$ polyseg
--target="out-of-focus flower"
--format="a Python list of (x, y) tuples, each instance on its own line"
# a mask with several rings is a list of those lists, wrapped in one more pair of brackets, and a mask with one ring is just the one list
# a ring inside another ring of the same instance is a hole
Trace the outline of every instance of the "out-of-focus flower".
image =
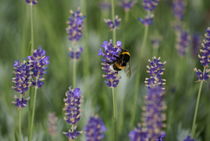
[(159, 2), (159, 0), (143, 0), (143, 6), (146, 11), (153, 11), (157, 6)]
[(26, 0), (26, 3), (33, 5), (37, 4), (38, 2), (38, 0)]
[(71, 59), (76, 59), (76, 60), (80, 59), (80, 57), (83, 51), (83, 47), (82, 49), (81, 47), (76, 49), (72, 48), (69, 48), (69, 55)]
[(71, 15), (67, 22), (68, 26), (66, 29), (68, 35), (68, 39), (71, 41), (79, 41), (82, 37), (84, 23), (85, 15), (84, 17), (80, 10), (76, 10), (74, 13), (74, 11), (70, 11)]
[(48, 131), (51, 136), (53, 136), (57, 135), (57, 122), (58, 118), (56, 117), (55, 113), (49, 113), (48, 116)]
[(139, 21), (146, 26), (151, 25), (153, 22), (154, 15), (153, 12), (154, 10), (157, 6), (159, 2), (159, 0), (143, 0), (143, 6), (145, 10), (146, 12), (147, 10), (147, 15), (145, 15), (145, 18), (138, 18)]
[(122, 0), (120, 4), (122, 8), (125, 8), (123, 9), (127, 12), (130, 11), (131, 8), (135, 5), (135, 1), (133, 0)]
[(196, 141), (193, 139), (189, 136), (188, 136), (183, 140), (186, 141)]
[(27, 106), (29, 98), (24, 98), (22, 97), (20, 98), (16, 96), (14, 96), (14, 100), (15, 99), (12, 103), (18, 108), (23, 108)]
[(117, 15), (114, 20), (113, 22), (111, 19), (106, 19), (104, 20), (105, 22), (111, 30), (117, 29), (119, 27), (121, 20)]
[(138, 127), (134, 129), (135, 130), (130, 131), (129, 135), (130, 141), (147, 141), (148, 137), (147, 138), (148, 134), (146, 130), (141, 128), (142, 127)]
[(196, 73), (196, 74), (198, 81), (205, 81), (209, 79), (210, 77), (210, 69), (205, 69), (205, 71), (204, 72), (199, 69), (195, 68), (194, 70)]
[(46, 72), (47, 66), (49, 63), (49, 58), (50, 57), (46, 56), (46, 51), (44, 50), (41, 47), (39, 48), (35, 50), (34, 51), (32, 55), (33, 56), (28, 56), (30, 71), (32, 79), (31, 78), (32, 84), (32, 85), (39, 88), (40, 87), (44, 84), (43, 79), (44, 81), (44, 75)]
[(156, 37), (151, 39), (151, 43), (153, 47), (153, 48), (158, 49), (162, 40), (162, 37)]
[(85, 131), (86, 141), (100, 141), (104, 138), (104, 134), (106, 130), (106, 128), (103, 122), (100, 118), (95, 116), (96, 117), (91, 117), (88, 122), (86, 126), (85, 127)]
[(197, 56), (199, 51), (200, 45), (201, 43), (200, 36), (196, 34), (195, 33), (192, 37), (192, 54), (195, 56)]
[(166, 120), (166, 116), (164, 111), (166, 110), (166, 106), (163, 97), (164, 99), (164, 90), (160, 87), (159, 86), (149, 89), (148, 90), (147, 96), (145, 98), (145, 105), (143, 108), (143, 115), (142, 113), (143, 120), (143, 124), (142, 124), (146, 130), (148, 134), (148, 139), (150, 140), (154, 140), (154, 141), (161, 137), (161, 136), (165, 134), (163, 130), (163, 129), (165, 126), (164, 121)]
[(108, 2), (100, 2), (99, 5), (102, 10), (109, 10), (111, 8), (111, 4)]
[(105, 74), (102, 76), (106, 79), (105, 83), (106, 83), (108, 87), (117, 87), (117, 86), (119, 82), (120, 77), (117, 71), (113, 69), (112, 63), (116, 61), (119, 56), (119, 52), (120, 53), (122, 49), (122, 45), (121, 41), (117, 41), (115, 45), (113, 44), (111, 40), (109, 41), (104, 41), (101, 47), (104, 49), (100, 49), (98, 55), (103, 57), (102, 60), (102, 70), (103, 70)]
[(16, 61), (15, 61), (13, 65), (14, 69), (14, 75), (15, 75), (12, 79), (13, 84), (14, 82), (13, 88), (15, 91), (21, 94), (23, 94), (28, 90), (31, 85), (31, 81), (30, 70), (29, 65), (27, 60), (22, 61), (24, 62)]
[(154, 15), (153, 14), (149, 14), (151, 15), (148, 15), (144, 18), (138, 18), (139, 21), (146, 26), (151, 25), (153, 22)]
[(173, 0), (173, 6), (172, 4), (173, 10), (173, 11), (175, 18), (179, 21), (183, 20), (185, 8), (186, 5), (184, 0)]
[(203, 67), (209, 67), (210, 63), (210, 27), (208, 27), (206, 31), (205, 38), (202, 43), (202, 45), (200, 49), (200, 52), (198, 56), (200, 60), (200, 64), (201, 63)]
[(181, 56), (184, 56), (186, 53), (187, 46), (188, 48), (190, 44), (190, 36), (188, 32), (183, 30), (178, 30), (176, 31), (177, 37), (176, 49), (178, 50), (178, 54)]

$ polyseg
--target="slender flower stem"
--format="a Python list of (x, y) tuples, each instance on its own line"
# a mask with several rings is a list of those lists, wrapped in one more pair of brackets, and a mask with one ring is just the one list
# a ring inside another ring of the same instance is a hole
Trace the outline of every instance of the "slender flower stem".
[(37, 88), (39, 87), (35, 86), (34, 95), (33, 94), (34, 98), (33, 96), (32, 110), (32, 114), (31, 121), (30, 125), (32, 125), (30, 127), (29, 140), (30, 141), (32, 140), (33, 128), (34, 122), (35, 110), (36, 104), (37, 90)]
[(33, 53), (34, 47), (34, 36), (33, 23), (33, 5), (31, 5), (30, 12), (30, 16), (31, 30), (31, 53)]
[(145, 25), (144, 32), (143, 40), (142, 44), (141, 49), (142, 47), (141, 51), (140, 55), (141, 54), (142, 57), (145, 52), (146, 43), (148, 35), (149, 28), (148, 24), (146, 27)]
[(77, 65), (76, 67), (77, 60), (75, 59), (73, 59), (73, 75), (72, 73), (73, 77), (72, 75), (73, 78), (72, 83), (74, 89), (76, 86), (76, 69)]
[[(111, 0), (112, 10), (112, 21), (114, 21), (115, 17), (115, 5), (114, 0)], [(112, 33), (113, 35), (112, 34), (113, 38), (113, 42), (115, 45), (116, 41), (116, 28), (114, 28)]]
[(22, 109), (19, 109), (19, 125), (18, 123), (19, 127), (19, 137), (20, 141), (22, 141)]
[[(84, 76), (89, 76), (90, 72), (89, 67), (89, 62), (90, 62), (89, 58), (89, 54), (88, 41), (88, 35), (89, 31), (88, 33), (87, 22), (88, 18), (87, 17), (84, 23), (84, 34), (83, 32), (84, 36), (84, 46), (85, 44), (84, 53), (84, 71), (83, 69)], [(89, 16), (87, 14), (87, 8), (86, 1), (88, 0), (81, 0), (82, 9), (85, 16)]]
[(129, 18), (129, 12), (127, 11), (125, 11), (125, 18), (126, 24), (128, 22)]
[(113, 123), (114, 129), (113, 127), (114, 131), (113, 133), (114, 135), (114, 141), (118, 140), (117, 139), (117, 127), (116, 123), (117, 119), (117, 106), (116, 95), (115, 90), (116, 89), (112, 88), (112, 92), (113, 104)]
[[(200, 101), (201, 93), (203, 85), (204, 80), (201, 80), (198, 93), (197, 98), (195, 110), (193, 118), (192, 131), (192, 137), (195, 137), (196, 127), (196, 122), (198, 110)], [(205, 69), (204, 67), (203, 73), (205, 73)]]

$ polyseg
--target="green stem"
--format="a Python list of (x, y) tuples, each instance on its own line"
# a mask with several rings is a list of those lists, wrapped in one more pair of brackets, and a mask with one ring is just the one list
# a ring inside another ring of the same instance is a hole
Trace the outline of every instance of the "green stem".
[[(132, 106), (132, 112), (130, 126), (131, 128), (132, 126), (133, 125), (135, 121), (136, 113), (137, 102), (138, 98), (137, 100), (138, 96), (139, 87), (140, 79), (140, 73), (138, 73), (136, 79), (135, 91), (133, 92), (135, 92), (134, 95), (134, 102)], [(137, 70), (139, 70), (138, 68)]]
[[(196, 127), (197, 129), (196, 125), (196, 122), (198, 110), (200, 101), (201, 93), (204, 80), (201, 80), (198, 93), (197, 98), (195, 110), (193, 118), (192, 131), (192, 137), (195, 137)], [(205, 73), (205, 69), (204, 67), (203, 74)]]
[[(114, 21), (115, 17), (115, 5), (114, 0), (111, 0), (112, 10), (112, 21)], [(113, 39), (113, 44), (117, 43), (116, 42), (116, 29), (114, 28), (112, 33)]]
[(19, 127), (19, 137), (20, 141), (22, 141), (22, 121), (21, 123), (22, 119), (22, 109), (19, 109), (19, 125), (18, 123)]
[(33, 5), (31, 5), (30, 12), (31, 15), (30, 15), (31, 29), (31, 53), (33, 53), (34, 47), (34, 36), (33, 23)]
[(112, 88), (112, 93), (113, 107), (113, 123), (114, 129), (113, 127), (114, 133), (113, 131), (114, 137), (114, 141), (118, 140), (117, 139), (117, 123), (116, 125), (117, 117), (117, 106), (116, 95), (115, 90), (116, 89)]
[(32, 110), (32, 114), (31, 121), (30, 125), (32, 125), (30, 127), (29, 140), (30, 141), (32, 140), (33, 128), (34, 122), (35, 110), (36, 104), (37, 90), (37, 86), (35, 86), (34, 95), (33, 94), (34, 98), (33, 96)]
[(148, 36), (149, 26), (145, 26), (143, 40), (141, 48), (143, 48), (141, 50), (141, 54), (140, 52), (141, 56), (146, 53), (145, 50), (147, 38)]
[[(87, 22), (88, 18), (86, 18), (84, 24), (84, 43), (86, 47), (84, 49), (84, 58), (83, 62), (84, 61), (83, 63), (84, 67), (83, 67), (84, 69), (83, 70), (84, 76), (89, 76), (90, 73), (89, 68), (89, 62), (90, 62), (89, 58), (89, 54), (88, 39), (88, 35), (89, 31), (88, 33)], [(86, 0), (81, 0), (81, 2), (82, 10), (85, 16), (89, 16), (87, 14), (87, 11)]]
[(78, 60), (74, 59), (73, 60), (73, 69), (72, 67), (73, 71), (73, 75), (72, 73), (73, 77), (72, 75), (73, 78), (72, 83), (74, 89), (76, 86), (76, 64), (77, 62), (76, 61)]
[(129, 16), (129, 11), (125, 11), (125, 18), (126, 24), (128, 22)]

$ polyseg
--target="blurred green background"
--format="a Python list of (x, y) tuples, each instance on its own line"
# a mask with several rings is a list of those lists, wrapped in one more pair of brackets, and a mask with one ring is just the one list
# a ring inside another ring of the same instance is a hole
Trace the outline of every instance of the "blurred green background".
[[(35, 120), (34, 140), (44, 141), (57, 140), (67, 140), (62, 132), (67, 130), (67, 125), (63, 119), (64, 95), (72, 81), (72, 66), (71, 61), (68, 55), (68, 49), (71, 45), (67, 38), (67, 34), (65, 30), (70, 9), (75, 10), (79, 7), (86, 17), (85, 22), (86, 22), (84, 36), (80, 44), (85, 50), (78, 64), (77, 81), (77, 87), (81, 88), (83, 96), (82, 112), (79, 130), (82, 130), (89, 117), (98, 114), (103, 120), (107, 128), (106, 136), (104, 140), (110, 140), (111, 136), (112, 102), (111, 89), (107, 88), (102, 77), (100, 58), (97, 54), (101, 44), (104, 40), (112, 39), (111, 32), (104, 22), (104, 18), (111, 18), (110, 9), (104, 9), (100, 8), (100, 3), (105, 1), (99, 0), (64, 0), (60, 1), (52, 0), (40, 0), (38, 5), (34, 6), (34, 31), (35, 47), (42, 46), (50, 57), (50, 62), (44, 86), (38, 90), (37, 106)], [(139, 60), (140, 49), (142, 42), (144, 31), (144, 26), (136, 19), (145, 15), (141, 0), (135, 1), (137, 2), (130, 12), (128, 21), (125, 21), (125, 12), (119, 5), (119, 0), (116, 3), (116, 14), (122, 19), (122, 23), (117, 33), (117, 40), (123, 41), (123, 47), (131, 52), (131, 65), (132, 75), (129, 79), (124, 72), (120, 73), (122, 77), (117, 91), (119, 140), (124, 141), (129, 140), (128, 135), (129, 131), (133, 130), (141, 119), (141, 109), (146, 92), (144, 84), (144, 80), (147, 76), (146, 71), (147, 60), (152, 57), (152, 45), (150, 39), (157, 37), (162, 37), (158, 54), (164, 61), (167, 61), (164, 78), (167, 80), (166, 87), (167, 118), (166, 125), (167, 141), (180, 141), (190, 132), (198, 87), (193, 69), (195, 66), (199, 67), (199, 62), (197, 56), (192, 56), (192, 44), (187, 49), (187, 54), (182, 57), (179, 56), (175, 47), (176, 39), (172, 25), (174, 18), (171, 7), (172, 0), (161, 0), (155, 12), (155, 17), (154, 24), (149, 27), (149, 34), (147, 42), (147, 56)], [(0, 112), (0, 141), (12, 141), (17, 139), (18, 114), (17, 109), (11, 103), (16, 92), (11, 89), (12, 85), (13, 68), (12, 67), (14, 60), (25, 58), (29, 55), (30, 31), (30, 6), (26, 4), (24, 0), (0, 0)], [(203, 36), (205, 30), (210, 24), (210, 0), (188, 0), (184, 19), (184, 25), (191, 35), (196, 34)], [(204, 84), (198, 118), (198, 133), (200, 141), (210, 141), (210, 82)], [(57, 134), (53, 138), (48, 132), (48, 114), (54, 112), (58, 118), (57, 129)], [(23, 134), (26, 139), (28, 133), (27, 110), (24, 110), (23, 123)], [(136, 83), (136, 75), (140, 73), (140, 84)], [(83, 136), (77, 140), (84, 140)]]

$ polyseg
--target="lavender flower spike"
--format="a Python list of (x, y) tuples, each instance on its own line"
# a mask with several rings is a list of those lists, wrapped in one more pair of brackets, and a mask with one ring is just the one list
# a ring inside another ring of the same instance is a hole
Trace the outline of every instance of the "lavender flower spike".
[(81, 96), (81, 92), (79, 88), (71, 89), (70, 87), (69, 89), (66, 93), (66, 98), (64, 99), (65, 105), (64, 109), (65, 113), (65, 118), (64, 118), (68, 124), (70, 124), (75, 125), (80, 119), (80, 112)]
[(182, 30), (178, 30), (177, 33), (177, 42), (176, 49), (177, 49), (180, 56), (184, 56), (186, 54), (186, 50), (188, 46), (189, 48), (190, 40), (190, 36), (188, 32), (184, 31), (181, 29)]
[(83, 47), (82, 49), (81, 47), (76, 49), (74, 48), (69, 48), (69, 55), (71, 59), (76, 59), (76, 60), (80, 59), (80, 57), (83, 51)]
[(44, 75), (46, 72), (47, 66), (49, 63), (49, 58), (50, 57), (46, 56), (46, 51), (44, 50), (41, 47), (39, 48), (35, 50), (34, 51), (32, 55), (33, 56), (28, 56), (29, 64), (32, 78), (31, 82), (32, 80), (32, 85), (37, 87), (39, 88), (44, 84), (43, 79), (44, 81)]
[(159, 0), (143, 0), (143, 6), (146, 11), (153, 11), (157, 6), (159, 2)]
[(71, 15), (68, 22), (67, 21), (68, 27), (66, 29), (68, 35), (68, 39), (71, 41), (79, 41), (82, 37), (84, 22), (85, 16), (83, 16), (83, 15), (80, 11), (79, 9), (77, 10), (74, 12), (75, 11), (70, 11)]
[(186, 141), (196, 141), (193, 139), (189, 136), (188, 136), (183, 140)]
[(38, 0), (26, 0), (26, 3), (33, 5), (37, 4), (38, 2)]
[(107, 24), (111, 31), (112, 30), (117, 29), (120, 25), (121, 20), (117, 15), (114, 20), (115, 21), (109, 20), (111, 19), (106, 19), (104, 20), (106, 24)]
[(204, 68), (204, 70), (202, 71), (199, 69), (195, 68), (194, 70), (196, 73), (198, 80), (199, 81), (204, 81), (209, 79), (210, 77), (210, 67), (209, 69), (210, 61), (210, 27), (208, 27), (206, 31), (205, 37), (202, 43), (202, 45), (200, 49), (200, 54), (198, 56), (201, 64)]
[(183, 20), (185, 8), (186, 5), (184, 0), (173, 0), (173, 11), (175, 18), (179, 21)]
[(14, 85), (12, 88), (17, 92), (21, 94), (23, 94), (28, 90), (31, 85), (30, 79), (31, 81), (30, 70), (29, 65), (27, 61), (25, 59), (23, 62), (17, 61), (15, 61), (13, 67), (14, 67), (14, 71), (15, 77), (12, 78), (12, 83), (13, 81)]
[(153, 22), (154, 15), (153, 14), (149, 14), (151, 15), (148, 15), (144, 18), (138, 18), (139, 21), (146, 26), (148, 26), (152, 24)]
[(23, 108), (27, 106), (27, 104), (28, 100), (30, 99), (25, 97), (25, 92), (28, 91), (29, 87), (31, 86), (31, 82), (29, 81), (31, 81), (30, 70), (28, 63), (25, 59), (23, 62), (17, 61), (15, 61), (13, 67), (14, 67), (14, 71), (15, 77), (12, 78), (12, 83), (13, 81), (14, 85), (12, 88), (17, 92), (21, 94), (20, 97), (15, 96), (14, 99), (16, 99), (12, 102), (16, 107), (20, 108)]
[(164, 70), (164, 68), (165, 62), (161, 62), (159, 58), (153, 57), (152, 60), (149, 60), (149, 64), (147, 67), (147, 73), (148, 73), (150, 77), (146, 78), (145, 82), (147, 87), (147, 94), (145, 98), (145, 106), (143, 107), (142, 120), (141, 126), (140, 126), (133, 131), (131, 131), (129, 135), (131, 141), (162, 141), (165, 136), (165, 132), (162, 130), (165, 126), (164, 122), (166, 119), (165, 111), (166, 107), (164, 100), (164, 93), (165, 89), (164, 87), (165, 81), (162, 77)]
[(121, 4), (122, 9), (123, 7), (126, 12), (127, 12), (135, 5), (135, 1), (133, 0), (122, 0), (120, 6)]
[(121, 41), (117, 41), (115, 45), (112, 42), (112, 40), (108, 41), (104, 41), (102, 45), (102, 49), (100, 49), (98, 55), (103, 57), (102, 60), (102, 70), (103, 70), (105, 74), (102, 76), (106, 79), (105, 83), (106, 83), (108, 87), (117, 87), (117, 86), (119, 82), (120, 77), (118, 73), (118, 71), (115, 71), (112, 66), (112, 63), (116, 61), (119, 56), (119, 52), (120, 53), (122, 49), (122, 45)]
[(68, 132), (64, 132), (65, 135), (70, 139), (74, 139), (81, 134), (81, 132), (76, 130), (76, 124), (80, 119), (80, 113), (81, 97), (81, 92), (79, 88), (71, 89), (70, 87), (69, 89), (66, 93), (66, 98), (64, 99), (65, 105), (64, 109), (65, 113), (65, 117), (64, 118), (67, 123), (71, 125), (72, 125), (72, 127)]
[(201, 49), (200, 50), (200, 54), (198, 56), (200, 60), (200, 64), (201, 63), (203, 67), (209, 67), (210, 63), (210, 27), (208, 27), (206, 31), (205, 38), (202, 43)]
[(91, 117), (88, 122), (86, 126), (85, 127), (85, 131), (86, 141), (100, 141), (104, 138), (104, 134), (106, 130), (106, 128), (102, 120), (99, 118), (95, 116), (96, 117)]

